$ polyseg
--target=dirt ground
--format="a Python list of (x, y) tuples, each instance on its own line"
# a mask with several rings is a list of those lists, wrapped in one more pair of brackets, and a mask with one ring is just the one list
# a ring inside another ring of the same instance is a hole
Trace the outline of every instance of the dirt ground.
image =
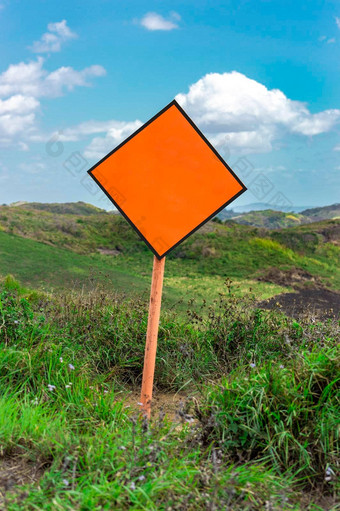
[[(161, 418), (165, 416), (175, 422), (187, 422), (189, 423), (194, 421), (193, 417), (189, 414), (187, 412), (189, 400), (191, 401), (195, 399), (191, 394), (189, 399), (188, 394), (180, 393), (166, 393), (155, 390), (153, 394), (152, 407), (152, 415), (156, 418)], [(140, 391), (133, 390), (128, 395), (124, 396), (126, 402), (126, 406), (137, 413), (139, 413), (141, 408), (140, 401)]]
[(292, 268), (288, 270), (282, 270), (275, 267), (271, 267), (262, 273), (258, 278), (259, 281), (270, 282), (281, 286), (292, 287), (313, 286), (313, 287), (322, 285), (319, 278), (314, 276), (308, 272), (299, 268)]
[(282, 310), (288, 315), (295, 318), (303, 316), (314, 316), (318, 319), (339, 318), (340, 314), (340, 293), (337, 293), (324, 288), (312, 288), (310, 289), (299, 289), (294, 292), (277, 295), (271, 299), (260, 302), (257, 304), (262, 308), (268, 309), (279, 308)]
[[(6, 494), (11, 492), (20, 494), (21, 486), (32, 483), (37, 482), (43, 474), (47, 467), (45, 463), (38, 461), (33, 462), (28, 460), (22, 456), (13, 454), (13, 456), (5, 456), (0, 459), (0, 509), (5, 510), (7, 509), (6, 500)], [(23, 493), (22, 498), (26, 497)]]
[(279, 308), (283, 310), (287, 315), (294, 317), (299, 317), (309, 315), (314, 316), (319, 319), (338, 318), (340, 314), (340, 293), (326, 288), (321, 281), (302, 269), (296, 268), (285, 271), (275, 268), (270, 268), (257, 280), (273, 283), (291, 288), (295, 291), (277, 295), (267, 300), (257, 303), (260, 307), (268, 309)]

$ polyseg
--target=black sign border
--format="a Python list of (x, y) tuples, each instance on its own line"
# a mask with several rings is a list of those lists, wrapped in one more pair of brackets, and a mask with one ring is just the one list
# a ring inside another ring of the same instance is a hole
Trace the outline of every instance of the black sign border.
[[(91, 177), (128, 222), (143, 240), (158, 259), (162, 259), (185, 240), (221, 211), (228, 205), (247, 190), (246, 186), (242, 182), (213, 146), (212, 145), (192, 120), (175, 99), (166, 106), (127, 138), (87, 171)], [(191, 125), (202, 139), (204, 141), (241, 186), (241, 190), (211, 214), (197, 226), (163, 254), (159, 254), (155, 249), (139, 230), (137, 227), (125, 213), (119, 205), (105, 189), (93, 174), (93, 171), (103, 162), (143, 130), (172, 106), (175, 106)]]

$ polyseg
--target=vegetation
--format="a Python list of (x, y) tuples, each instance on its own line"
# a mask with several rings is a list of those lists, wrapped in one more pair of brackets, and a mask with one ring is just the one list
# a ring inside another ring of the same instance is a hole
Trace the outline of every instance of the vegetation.
[(258, 459), (269, 462), (277, 472), (285, 473), (289, 470), (299, 480), (304, 483), (324, 480), (326, 467), (337, 465), (339, 450), (339, 353), (336, 346), (317, 348), (309, 352), (297, 351), (294, 366), (290, 362), (287, 366), (273, 362), (268, 362), (257, 369), (255, 363), (243, 370), (239, 368), (223, 379), (220, 386), (211, 388), (200, 419), (207, 425), (205, 433), (207, 442), (217, 440), (219, 446), (228, 452), (230, 457), (237, 460), (240, 451), (246, 460)]
[[(83, 214), (56, 213), (55, 205), (45, 205), (37, 211), (36, 206), (23, 205), (14, 207), (0, 206), (0, 271), (3, 276), (10, 272), (25, 284), (37, 287), (51, 285), (58, 288), (87, 286), (90, 273), (120, 292), (134, 288), (138, 294), (148, 288), (152, 261), (149, 250), (121, 216), (100, 211), (91, 213)], [(338, 262), (340, 258), (340, 220), (329, 220), (322, 222), (277, 230), (261, 229), (228, 221), (222, 224), (211, 221), (168, 256), (166, 276), (169, 281), (168, 289), (166, 283), (165, 296), (173, 303), (183, 298), (187, 299), (194, 293), (199, 298), (215, 299), (226, 277), (231, 277), (244, 287), (246, 283), (253, 288), (259, 298), (267, 298), (285, 290), (274, 282), (265, 284), (261, 279), (268, 269), (274, 267), (284, 270), (296, 269), (308, 272), (329, 288), (336, 290), (340, 288), (340, 268)], [(84, 211), (85, 205), (58, 205), (60, 211)], [(46, 207), (51, 206), (53, 213)]]
[(240, 224), (273, 229), (277, 229), (289, 227), (311, 222), (310, 218), (300, 214), (291, 212), (287, 213), (280, 211), (276, 211), (270, 209), (262, 211), (253, 211), (236, 215), (230, 217), (233, 221)]
[(41, 211), (57, 214), (82, 215), (86, 215), (84, 216), (100, 213), (106, 213), (106, 210), (99, 208), (87, 203), (81, 201), (68, 203), (42, 203), (32, 202), (20, 201), (11, 205), (11, 206), (16, 208), (20, 210)]
[(328, 206), (313, 208), (308, 209), (303, 211), (302, 214), (311, 218), (318, 221), (326, 219), (330, 219), (339, 218), (340, 212), (340, 203), (339, 203)]
[(263, 311), (255, 307), (251, 296), (241, 301), (234, 295), (232, 283), (228, 282), (224, 295), (203, 314), (203, 309), (190, 303), (185, 321), (169, 310), (162, 314), (155, 387), (167, 390), (190, 389), (188, 402), (178, 410), (178, 420), (173, 422), (156, 413), (150, 424), (138, 415), (137, 407), (125, 407), (123, 398), (134, 385), (140, 383), (147, 317), (145, 301), (125, 300), (96, 288), (89, 292), (48, 294), (23, 288), (10, 276), (0, 286), (0, 438), (3, 458), (20, 460), (22, 464), (40, 467), (38, 479), (6, 493), (2, 505), (8, 510), (165, 509), (299, 510), (335, 509), (337, 451), (339, 414), (338, 374), (340, 322), (313, 323), (292, 321), (277, 311)]
[(175, 510), (336, 510), (339, 439), (339, 319), (317, 320), (315, 315), (289, 318), (278, 309), (264, 310), (259, 301), (289, 291), (332, 288), (335, 299), (340, 285), (340, 221), (335, 219), (272, 230), (226, 221), (210, 222), (167, 257), (165, 282), (155, 379), (156, 396), (163, 392), (166, 401), (180, 394), (184, 399), (168, 417), (157, 407), (149, 424), (140, 415), (138, 401), (143, 362), (152, 258), (145, 245), (119, 215), (111, 214), (82, 203), (59, 205), (24, 204), (0, 207), (0, 447), (0, 508), (11, 511), (120, 509)]
[(315, 208), (305, 210), (300, 213), (277, 211), (269, 208), (267, 209), (245, 212), (239, 214), (229, 210), (225, 210), (220, 213), (218, 218), (223, 220), (230, 219), (240, 224), (248, 225), (272, 229), (279, 229), (289, 227), (293, 227), (314, 222), (319, 222), (324, 220), (339, 219), (340, 217), (340, 204), (334, 204), (330, 206)]

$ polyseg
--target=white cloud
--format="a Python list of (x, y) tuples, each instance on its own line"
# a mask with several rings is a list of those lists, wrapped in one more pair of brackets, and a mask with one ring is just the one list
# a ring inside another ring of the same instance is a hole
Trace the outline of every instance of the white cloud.
[(139, 20), (140, 25), (150, 31), (168, 31), (179, 28), (177, 21), (181, 19), (179, 14), (175, 12), (171, 12), (169, 20), (165, 18), (159, 14), (154, 12), (150, 12), (146, 14), (145, 13), (144, 17)]
[[(268, 152), (277, 146), (282, 138), (289, 133), (308, 137), (330, 131), (336, 123), (340, 121), (340, 110), (326, 110), (312, 115), (304, 103), (288, 99), (283, 92), (277, 89), (270, 90), (260, 83), (236, 71), (222, 74), (215, 73), (207, 74), (197, 82), (190, 86), (188, 93), (177, 94), (176, 98), (211, 142), (224, 154), (229, 153), (231, 149), (236, 150), (238, 154)], [(92, 159), (100, 159), (142, 124), (139, 120), (132, 122), (109, 121), (100, 123), (91, 121), (63, 131), (60, 141), (77, 140), (82, 136), (106, 131), (105, 137), (95, 137), (84, 152), (85, 156)]]
[[(104, 147), (104, 152), (107, 144), (108, 150), (112, 150), (115, 146), (140, 127), (143, 123), (138, 120), (128, 122), (115, 120), (103, 121), (90, 120), (70, 127), (50, 133), (39, 133), (33, 134), (30, 138), (31, 141), (38, 142), (47, 142), (53, 140), (57, 142), (75, 142), (86, 139), (95, 134), (104, 134), (105, 138), (104, 137), (92, 140), (90, 149), (88, 155), (90, 152), (96, 153), (95, 157), (103, 156), (101, 148)], [(95, 144), (92, 144), (93, 140), (95, 140)]]
[(48, 31), (44, 33), (39, 41), (35, 41), (32, 46), (31, 49), (34, 53), (59, 52), (61, 49), (62, 44), (68, 40), (76, 38), (78, 36), (73, 32), (71, 31), (67, 25), (67, 20), (62, 20), (61, 22), (51, 23), (48, 24)]
[(340, 29), (340, 17), (336, 17), (335, 20), (336, 23), (339, 29)]
[(36, 61), (31, 61), (27, 63), (23, 62), (9, 66), (7, 70), (0, 74), (0, 97), (10, 96), (12, 94), (22, 94), (37, 97), (45, 96), (50, 97), (54, 97), (61, 96), (65, 90), (71, 91), (77, 86), (90, 86), (88, 79), (94, 76), (102, 76), (106, 74), (105, 69), (101, 66), (96, 65), (77, 71), (71, 67), (62, 67), (54, 71), (49, 72), (43, 68), (44, 60), (42, 57), (38, 57)]
[(1, 146), (8, 146), (15, 142), (14, 138), (20, 135), (27, 139), (20, 142), (26, 144), (27, 140), (33, 138), (36, 131), (36, 113), (40, 106), (39, 97), (59, 97), (66, 91), (71, 91), (78, 86), (90, 86), (89, 78), (105, 75), (105, 70), (102, 66), (94, 65), (78, 71), (70, 67), (62, 67), (50, 72), (44, 69), (44, 59), (40, 56), (37, 60), (10, 65), (7, 70), (0, 74), (0, 142)]
[[(132, 123), (121, 121), (112, 120), (106, 121), (100, 121), (90, 120), (68, 128), (58, 132), (58, 139), (62, 142), (67, 142), (78, 141), (82, 139), (87, 136), (99, 133), (107, 133), (111, 131), (109, 130), (120, 129), (126, 125), (130, 125)], [(141, 124), (141, 121), (134, 121), (132, 124), (136, 122)], [(49, 136), (49, 137), (57, 135), (55, 133)]]
[(338, 145), (333, 148), (334, 151), (340, 151), (340, 144)]
[(177, 94), (176, 99), (215, 146), (222, 150), (233, 148), (241, 149), (245, 152), (264, 152), (272, 150), (274, 141), (287, 133), (309, 136), (315, 135), (329, 131), (340, 119), (340, 110), (327, 110), (314, 114), (310, 112), (304, 103), (288, 99), (283, 92), (277, 89), (270, 90), (260, 83), (247, 77), (240, 73), (234, 71), (230, 73), (211, 73), (206, 75), (191, 86), (188, 93)]
[(25, 142), (20, 141), (19, 144), (18, 144), (21, 151), (28, 151), (29, 149), (28, 143), (27, 145)]
[(29, 113), (33, 111), (39, 107), (39, 103), (36, 99), (32, 97), (28, 97), (21, 95), (15, 95), (5, 100), (0, 100), (0, 115), (15, 113), (18, 114), (25, 114)]
[(86, 148), (84, 152), (84, 157), (95, 160), (101, 158), (104, 156), (121, 142), (124, 140), (141, 126), (142, 122), (138, 120), (129, 122), (117, 121), (110, 121), (111, 125), (106, 134), (105, 137), (95, 137), (91, 142)]
[(35, 114), (20, 115), (10, 114), (0, 115), (0, 145), (8, 146), (12, 144), (12, 139), (14, 135), (23, 134), (24, 136), (28, 136), (30, 132), (34, 127), (35, 119)]
[(45, 82), (44, 95), (54, 96), (58, 96), (62, 94), (64, 88), (69, 91), (71, 91), (77, 86), (89, 86), (91, 85), (87, 78), (104, 76), (106, 73), (105, 69), (99, 65), (94, 65), (77, 72), (71, 67), (62, 67), (51, 73), (46, 76)]
[(32, 97), (26, 97), (22, 95), (15, 95), (5, 100), (0, 100), (0, 145), (8, 145), (8, 136), (10, 140), (13, 136), (24, 133), (28, 134), (34, 125), (35, 119), (35, 112), (40, 106), (38, 101)]
[[(177, 94), (176, 98), (208, 138), (223, 154), (229, 153), (231, 149), (236, 150), (238, 154), (268, 152), (279, 146), (286, 134), (293, 134), (309, 137), (330, 131), (336, 123), (340, 121), (340, 110), (326, 110), (312, 115), (304, 103), (288, 99), (283, 92), (277, 89), (269, 90), (263, 85), (237, 72), (220, 74), (214, 73), (206, 75), (197, 82), (190, 86), (188, 93)], [(89, 121), (64, 130), (59, 136), (59, 141), (76, 141), (89, 135), (106, 132), (105, 136), (96, 136), (86, 148), (84, 154), (88, 159), (100, 159), (128, 136), (142, 125), (141, 121), (125, 122), (112, 120), (103, 122)], [(340, 150), (340, 146), (333, 149)]]

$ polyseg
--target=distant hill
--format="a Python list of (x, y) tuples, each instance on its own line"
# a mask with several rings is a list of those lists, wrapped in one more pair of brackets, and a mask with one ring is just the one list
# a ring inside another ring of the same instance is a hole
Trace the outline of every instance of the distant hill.
[(296, 213), (285, 213), (280, 211), (270, 210), (265, 210), (263, 211), (254, 211), (240, 215), (233, 216), (231, 219), (236, 222), (240, 224), (266, 228), (271, 229), (277, 229), (295, 226), (305, 223), (310, 223), (310, 220), (308, 218)]
[[(234, 206), (223, 211), (233, 211), (236, 213), (243, 213), (253, 211), (271, 210), (275, 209), (273, 204), (259, 202), (253, 203), (244, 205)], [(311, 206), (295, 206), (293, 205), (283, 209), (286, 212), (292, 212), (299, 213), (308, 208), (311, 208)]]
[[(225, 209), (216, 216), (222, 221), (231, 220), (237, 223), (261, 228), (274, 229), (286, 228), (323, 220), (340, 218), (340, 204), (336, 204), (323, 207), (305, 209), (301, 208), (293, 208), (294, 212), (286, 212), (275, 210), (265, 203), (256, 203), (245, 206), (246, 211), (238, 211), (243, 208), (241, 206), (234, 209)], [(0, 206), (0, 208), (8, 207), (26, 211), (39, 211), (47, 213), (62, 215), (89, 216), (101, 214), (111, 214), (117, 213), (116, 211), (108, 212), (105, 210), (84, 202), (50, 203), (43, 203), (19, 201), (8, 206)], [(247, 210), (253, 205), (253, 210)], [(303, 210), (298, 213), (297, 210)]]
[(314, 221), (318, 221), (328, 219), (340, 218), (340, 203), (339, 203), (324, 207), (305, 209), (301, 214), (307, 217), (308, 217)]
[(334, 204), (334, 205), (316, 208), (305, 209), (299, 213), (295, 212), (284, 212), (271, 209), (257, 210), (249, 211), (241, 213), (231, 210), (223, 210), (218, 216), (222, 221), (231, 220), (240, 224), (266, 228), (271, 229), (280, 229), (324, 220), (340, 218), (340, 204)]
[(65, 203), (43, 203), (19, 201), (10, 205), (10, 206), (27, 210), (35, 210), (48, 212), (53, 213), (61, 214), (84, 215), (86, 216), (89, 215), (101, 213), (106, 213), (106, 210), (97, 207), (87, 203), (81, 201), (77, 202)]

